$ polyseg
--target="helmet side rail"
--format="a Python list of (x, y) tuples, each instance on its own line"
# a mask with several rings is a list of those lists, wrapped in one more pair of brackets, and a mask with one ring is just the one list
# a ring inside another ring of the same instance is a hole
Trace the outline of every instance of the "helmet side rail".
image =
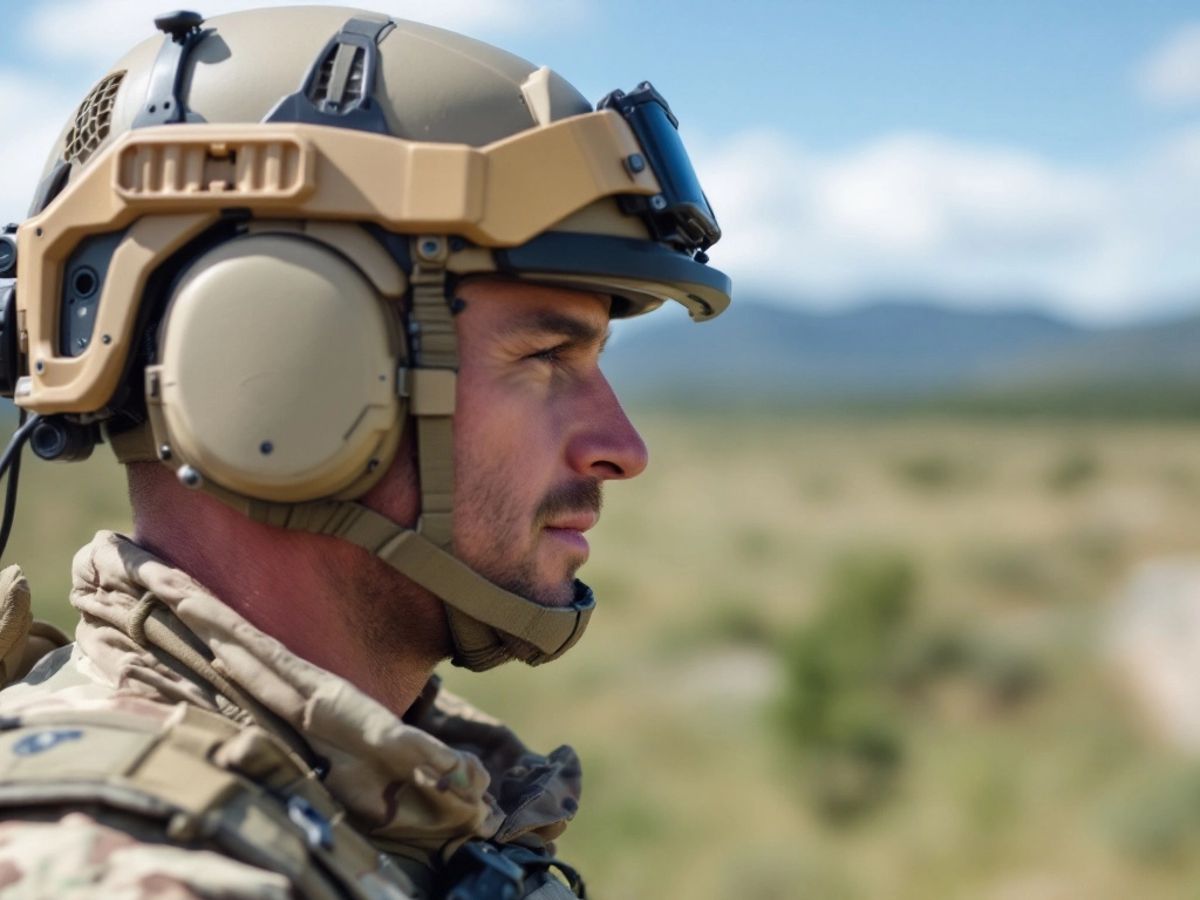
[[(17, 233), (18, 327), (32, 371), (16, 390), (16, 403), (43, 412), (90, 412), (103, 406), (119, 381), (134, 332), (136, 304), (105, 302), (108, 295), (139, 296), (150, 270), (232, 208), (275, 217), (371, 222), (398, 233), (456, 234), (484, 247), (516, 247), (597, 199), (615, 195), (658, 196), (661, 185), (650, 167), (635, 170), (626, 161), (642, 152), (629, 126), (611, 110), (571, 118), (478, 148), (461, 145), (420, 143), (357, 131), (310, 125), (174, 125), (130, 131), (98, 157), (43, 212), (21, 224)], [(83, 238), (128, 227), (130, 239), (118, 247), (97, 308), (94, 332), (101, 337), (79, 356), (56, 353), (57, 305), (40, 300), (60, 290), (64, 264)]]

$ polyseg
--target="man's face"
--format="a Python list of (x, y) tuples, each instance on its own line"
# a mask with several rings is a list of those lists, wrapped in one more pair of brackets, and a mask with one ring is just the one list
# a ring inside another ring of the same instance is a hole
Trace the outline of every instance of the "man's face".
[(622, 409), (598, 364), (609, 325), (609, 299), (599, 294), (512, 282), (478, 281), (462, 285), (458, 295), (466, 304), (456, 317), (460, 359), (454, 434), (456, 476), (454, 534), (455, 554), (494, 583), (547, 605), (567, 605), (573, 600), (573, 575), (589, 556), (586, 532), (599, 518), (601, 482), (637, 476), (647, 465), (647, 448)]
[[(477, 572), (507, 590), (547, 605), (568, 605), (573, 599), (573, 576), (589, 555), (584, 532), (594, 524), (599, 513), (601, 484), (608, 479), (634, 477), (646, 467), (647, 451), (597, 365), (609, 325), (609, 299), (599, 294), (499, 281), (477, 281), (462, 285), (457, 296), (465, 303), (456, 317), (460, 361), (454, 422), (455, 474), (453, 552)], [(374, 695), (386, 700), (401, 690), (386, 682), (416, 650), (418, 666), (430, 666), (453, 649), (442, 602), (381, 561), (342, 541), (331, 541), (329, 552), (314, 559), (324, 572), (322, 579), (347, 612), (375, 680)], [(410, 431), (386, 476), (364, 496), (363, 503), (401, 524), (415, 525), (420, 504)], [(406, 615), (396, 615), (399, 598), (405, 599)]]

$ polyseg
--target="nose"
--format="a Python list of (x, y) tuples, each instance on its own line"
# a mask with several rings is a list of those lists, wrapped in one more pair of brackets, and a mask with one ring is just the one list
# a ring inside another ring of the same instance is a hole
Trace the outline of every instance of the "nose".
[(641, 436), (626, 414), (607, 379), (601, 374), (597, 373), (578, 412), (578, 426), (567, 445), (568, 464), (579, 474), (602, 480), (630, 479), (644, 471), (648, 463), (648, 450)]

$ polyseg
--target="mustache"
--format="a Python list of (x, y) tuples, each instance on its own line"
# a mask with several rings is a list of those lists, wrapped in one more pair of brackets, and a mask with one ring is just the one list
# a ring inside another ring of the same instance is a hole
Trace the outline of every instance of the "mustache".
[(602, 492), (600, 480), (587, 479), (570, 483), (554, 489), (543, 499), (536, 512), (535, 521), (537, 527), (541, 527), (556, 516), (582, 511), (589, 511), (599, 514), (602, 508)]

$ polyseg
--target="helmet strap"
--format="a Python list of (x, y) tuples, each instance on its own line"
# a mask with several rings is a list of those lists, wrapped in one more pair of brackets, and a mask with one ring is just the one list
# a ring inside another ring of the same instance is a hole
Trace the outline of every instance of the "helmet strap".
[(275, 504), (252, 501), (246, 511), (250, 519), (293, 530), (333, 536), (361, 547), (442, 600), (450, 614), (455, 651), (454, 663), (479, 672), (516, 657), (532, 666), (555, 659), (577, 642), (585, 630), (595, 603), (590, 589), (577, 580), (575, 600), (569, 607), (544, 606), (499, 587), (417, 531), (398, 524), (382, 514), (354, 501), (319, 501), (301, 504)]
[(416, 529), (422, 536), (442, 549), (449, 550), (452, 543), (452, 514), (454, 489), (453, 420), (457, 372), (459, 361), (456, 330), (447, 295), (446, 264), (450, 253), (446, 236), (416, 236), (412, 242), (411, 303), (408, 326), (410, 351), (413, 367), (403, 374), (417, 433), (421, 512)]
[[(414, 367), (402, 373), (417, 436), (417, 459), (421, 497), (420, 515), (415, 532), (398, 528), (382, 517), (365, 541), (355, 539), (353, 530), (342, 536), (363, 546), (443, 600), (455, 648), (455, 663), (479, 671), (516, 657), (532, 664), (558, 657), (582, 632), (593, 601), (588, 593), (585, 613), (578, 609), (567, 617), (540, 617), (545, 608), (501, 589), (476, 574), (452, 554), (454, 474), (453, 420), (459, 354), (446, 273), (450, 244), (445, 236), (422, 235), (412, 238), (411, 301), (408, 322), (410, 355)], [(386, 528), (386, 539), (381, 541), (377, 529)], [(358, 526), (371, 517), (358, 517)]]

